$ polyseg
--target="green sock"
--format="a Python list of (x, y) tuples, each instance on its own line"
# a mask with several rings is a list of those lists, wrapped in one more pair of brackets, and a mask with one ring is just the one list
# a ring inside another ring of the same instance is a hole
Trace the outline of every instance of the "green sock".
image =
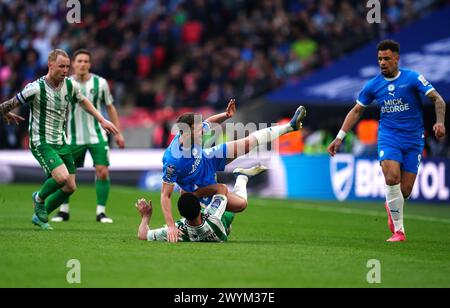
[(55, 193), (51, 194), (46, 201), (45, 205), (46, 207), (47, 213), (50, 214), (62, 204), (71, 194), (65, 192), (60, 189), (58, 189)]
[(44, 200), (63, 186), (65, 185), (63, 184), (59, 184), (52, 178), (48, 178), (50, 179), (47, 179), (41, 188), (38, 194), (39, 198), (43, 200)]
[(96, 182), (97, 206), (98, 205), (106, 206), (107, 200), (109, 195), (110, 187), (110, 181), (109, 179), (105, 180), (101, 180), (97, 179)]

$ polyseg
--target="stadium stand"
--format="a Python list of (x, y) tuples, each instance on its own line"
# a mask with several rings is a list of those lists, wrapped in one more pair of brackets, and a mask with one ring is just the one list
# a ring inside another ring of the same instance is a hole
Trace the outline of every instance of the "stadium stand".
[[(81, 47), (87, 48), (93, 52), (93, 71), (107, 78), (111, 85), (117, 106), (121, 111), (124, 127), (150, 127), (149, 136), (160, 131), (182, 111), (201, 108), (202, 112), (209, 114), (215, 109), (223, 109), (230, 98), (235, 98), (242, 103), (325, 65), (376, 38), (382, 37), (385, 33), (395, 31), (418, 18), (421, 14), (446, 2), (435, 0), (397, 0), (382, 1), (383, 16), (388, 22), (384, 27), (367, 23), (365, 2), (353, 0), (234, 0), (230, 1), (182, 0), (120, 0), (87, 0), (82, 2), (82, 23), (73, 25), (66, 21), (67, 8), (64, 1), (52, 0), (16, 1), (4, 0), (0, 4), (0, 100), (4, 101), (30, 81), (45, 73), (47, 52), (53, 48), (62, 48), (70, 53)], [(0, 148), (21, 148), (25, 146), (26, 124), (16, 128), (6, 127), (0, 122)], [(150, 142), (145, 142), (140, 146), (165, 146), (164, 136), (156, 133)], [(24, 109), (20, 113), (26, 116), (28, 110)]]

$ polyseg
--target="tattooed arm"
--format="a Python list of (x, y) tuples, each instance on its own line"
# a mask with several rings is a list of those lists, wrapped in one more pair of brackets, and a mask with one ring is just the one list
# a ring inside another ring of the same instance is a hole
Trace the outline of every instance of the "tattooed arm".
[(445, 116), (446, 106), (445, 102), (439, 93), (435, 90), (432, 90), (427, 96), (434, 104), (435, 105), (436, 119), (436, 123), (433, 127), (433, 130), (437, 138), (441, 138), (445, 136), (446, 132), (445, 125)]
[(20, 116), (17, 115), (10, 112), (12, 110), (16, 108), (21, 105), (21, 104), (16, 97), (13, 97), (13, 98), (1, 104), (0, 105), (0, 114), (9, 125), (11, 121), (14, 121), (17, 125), (21, 121), (26, 120)]
[(16, 97), (13, 97), (13, 98), (1, 104), (0, 105), (0, 115), (2, 115), (2, 116), (8, 113), (20, 105), (20, 103)]

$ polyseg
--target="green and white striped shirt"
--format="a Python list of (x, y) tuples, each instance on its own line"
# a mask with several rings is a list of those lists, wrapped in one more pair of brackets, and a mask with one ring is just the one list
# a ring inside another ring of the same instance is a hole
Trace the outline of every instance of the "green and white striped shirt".
[[(182, 219), (176, 222), (176, 226), (183, 233), (179, 237), (179, 242), (222, 242), (227, 241), (228, 234), (222, 221), (222, 217), (225, 212), (227, 201), (227, 197), (223, 195), (215, 195), (210, 203), (202, 213), (202, 224), (199, 226), (190, 226), (185, 218)], [(167, 241), (167, 236), (168, 226), (162, 228), (148, 231), (147, 236), (147, 241)]]
[(42, 144), (63, 145), (66, 141), (66, 136), (65, 132), (66, 126), (67, 114), (69, 106), (78, 105), (84, 98), (79, 89), (70, 79), (66, 78), (64, 80), (58, 88), (54, 88), (48, 84), (44, 76), (29, 84), (15, 96), (21, 103), (30, 105), (29, 132), (31, 147), (36, 147)]
[[(98, 121), (91, 115), (78, 105), (74, 104), (71, 108), (69, 113), (68, 130), (68, 140), (70, 144), (74, 145), (97, 144), (101, 142), (107, 142), (107, 134)], [(113, 99), (107, 81), (103, 78), (95, 74), (91, 74), (90, 79), (83, 83), (75, 80), (74, 76), (70, 77), (74, 84), (78, 84), (82, 94), (92, 103), (97, 110), (101, 112), (101, 105), (113, 105)]]

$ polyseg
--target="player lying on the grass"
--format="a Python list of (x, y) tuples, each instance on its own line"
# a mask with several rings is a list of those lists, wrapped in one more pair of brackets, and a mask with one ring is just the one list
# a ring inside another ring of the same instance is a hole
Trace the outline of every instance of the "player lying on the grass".
[[(231, 230), (231, 224), (234, 218), (235, 213), (230, 211), (227, 207), (228, 201), (227, 197), (228, 193), (228, 188), (223, 184), (215, 184), (199, 189), (193, 193), (183, 193), (178, 201), (178, 209), (180, 214), (183, 218), (175, 223), (178, 230), (178, 241), (189, 242), (222, 242), (227, 240)], [(147, 202), (145, 199), (139, 199), (136, 206), (142, 218), (138, 231), (138, 237), (140, 240), (155, 241), (167, 241), (168, 237), (168, 225), (158, 229), (150, 229), (149, 225), (152, 214), (152, 201)], [(249, 170), (253, 173), (258, 169), (258, 174), (268, 169), (262, 166), (257, 166), (249, 169), (236, 169), (234, 173), (236, 177), (242, 177), (244, 172), (250, 173)], [(206, 208), (202, 209), (199, 198), (213, 196), (212, 200)], [(246, 184), (239, 188), (246, 192), (247, 188)]]
[[(186, 193), (181, 196), (178, 201), (178, 207), (180, 215), (184, 217), (176, 222), (176, 228), (181, 231), (178, 235), (178, 241), (185, 242), (221, 242), (226, 241), (230, 232), (231, 224), (234, 218), (234, 213), (225, 211), (227, 203), (226, 191), (223, 193), (214, 195), (211, 203), (202, 211), (199, 199), (193, 193)], [(141, 223), (138, 230), (138, 237), (140, 240), (155, 241), (167, 241), (168, 226), (157, 229), (150, 229), (149, 225), (152, 214), (152, 201), (148, 202), (141, 198), (136, 205), (136, 206), (142, 217)], [(216, 184), (212, 186), (223, 186), (220, 184)]]
[[(302, 105), (297, 109), (291, 121), (285, 125), (274, 126), (254, 132), (247, 137), (206, 149), (202, 147), (203, 134), (209, 132), (212, 123), (219, 124), (232, 117), (236, 111), (235, 101), (231, 99), (226, 112), (211, 117), (203, 121), (201, 115), (192, 113), (183, 114), (177, 121), (179, 132), (165, 152), (163, 159), (163, 182), (161, 192), (161, 204), (165, 221), (168, 226), (168, 242), (177, 242), (179, 231), (176, 227), (172, 214), (171, 205), (171, 197), (176, 183), (183, 191), (192, 193), (199, 189), (216, 183), (216, 172), (224, 170), (225, 166), (237, 158), (248, 153), (259, 146), (270, 144), (282, 135), (301, 129), (303, 120), (306, 115), (306, 110)], [(247, 206), (246, 196), (237, 189), (227, 194), (228, 206), (234, 212), (243, 211)]]

